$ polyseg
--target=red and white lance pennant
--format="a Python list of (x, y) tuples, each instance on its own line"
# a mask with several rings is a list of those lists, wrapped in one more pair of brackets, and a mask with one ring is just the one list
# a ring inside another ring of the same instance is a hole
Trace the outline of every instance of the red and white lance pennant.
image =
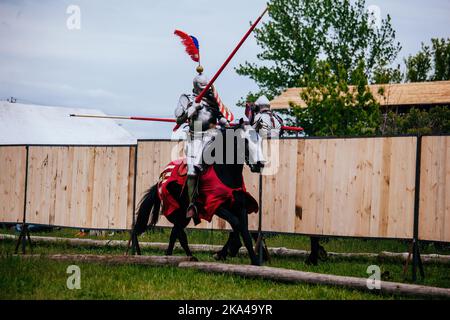
[(214, 97), (218, 104), (219, 108), (219, 109), (222, 114), (227, 120), (227, 121), (231, 122), (234, 120), (234, 116), (233, 114), (226, 106), (222, 101), (219, 96), (217, 91), (213, 85), (212, 88)]

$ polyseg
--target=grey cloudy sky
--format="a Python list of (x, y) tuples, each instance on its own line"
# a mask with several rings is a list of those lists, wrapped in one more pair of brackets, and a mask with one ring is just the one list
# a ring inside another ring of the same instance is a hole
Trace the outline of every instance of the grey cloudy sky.
[[(51, 105), (100, 109), (111, 114), (162, 116), (171, 116), (180, 93), (190, 91), (195, 65), (184, 52), (179, 41), (173, 34), (174, 29), (180, 29), (198, 37), (200, 41), (203, 64), (208, 75), (212, 76), (247, 29), (250, 21), (255, 19), (264, 8), (266, 0), (230, 0), (226, 1), (184, 0), (121, 1), (111, 0), (58, 1), (54, 0), (29, 1), (25, 0), (0, 0), (0, 100), (13, 96), (24, 102)], [(367, 5), (378, 5), (382, 16), (391, 15), (398, 39), (403, 47), (398, 60), (420, 49), (420, 43), (434, 37), (450, 37), (450, 0), (411, 1), (401, 0), (367, 0)], [(247, 60), (254, 61), (258, 49), (254, 40), (250, 37), (217, 82), (217, 87), (223, 99), (238, 117), (243, 111), (233, 105), (250, 90), (256, 90), (255, 84), (250, 80), (237, 75), (232, 68)], [(137, 123), (124, 123), (126, 128), (139, 137), (171, 137), (171, 124)], [(67, 7), (72, 4), (81, 7), (81, 30), (70, 30), (66, 27)]]

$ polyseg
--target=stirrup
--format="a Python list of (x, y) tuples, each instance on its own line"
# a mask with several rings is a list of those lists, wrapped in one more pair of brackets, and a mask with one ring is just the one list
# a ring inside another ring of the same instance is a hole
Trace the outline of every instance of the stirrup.
[[(197, 225), (201, 223), (201, 221), (199, 217), (198, 212), (197, 206), (193, 203), (191, 203), (188, 208), (187, 210), (186, 217), (190, 219), (191, 218), (193, 218), (193, 221), (195, 225)], [(189, 212), (192, 208), (194, 212), (194, 214), (190, 215), (189, 216)]]
[[(188, 207), (186, 213), (186, 217), (188, 218), (192, 218), (198, 215), (198, 211), (196, 205), (193, 203), (191, 203)], [(192, 214), (190, 214), (191, 209), (195, 212)]]

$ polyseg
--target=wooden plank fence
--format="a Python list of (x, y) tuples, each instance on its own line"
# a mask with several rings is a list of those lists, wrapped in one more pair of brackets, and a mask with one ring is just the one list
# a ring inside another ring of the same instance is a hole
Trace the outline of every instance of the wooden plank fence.
[(25, 188), (26, 158), (26, 146), (4, 146), (0, 148), (0, 222), (20, 222), (23, 220)]
[[(319, 235), (409, 239), (413, 238), (417, 137), (409, 137), (294, 139), (271, 140), (265, 148), (270, 155), (269, 170), (276, 168), (276, 174), (263, 175), (263, 231)], [(28, 175), (26, 210), (28, 223), (94, 229), (130, 229), (133, 221), (133, 208), (137, 205), (144, 192), (156, 182), (162, 169), (173, 159), (180, 157), (183, 153), (184, 142), (154, 140), (150, 141), (139, 141), (137, 146), (29, 146)], [(423, 136), (421, 149), (419, 235), (420, 240), (450, 241), (450, 136)], [(0, 146), (0, 222), (19, 222), (23, 219), (25, 188), (26, 146)], [(250, 172), (246, 166), (244, 173), (246, 188), (258, 200), (258, 175)], [(227, 223), (215, 217), (211, 224), (204, 222), (196, 228), (209, 229), (229, 229)], [(249, 218), (250, 229), (256, 230), (258, 219), (256, 214)], [(166, 219), (161, 218), (159, 226), (170, 226)]]
[(298, 169), (295, 231), (299, 233), (342, 236), (393, 238), (411, 238), (413, 233), (416, 149), (416, 137), (402, 137), (398, 138), (376, 138), (304, 140), (299, 142), (300, 147)]
[(422, 149), (420, 195), (419, 234), (419, 239), (442, 241), (450, 242), (450, 136), (428, 136), (422, 138)]
[[(82, 146), (29, 146), (26, 213), (26, 222), (33, 224), (99, 229), (128, 229), (132, 228), (134, 194), (133, 193), (135, 169), (134, 168), (135, 146), (94, 147)], [(1, 176), (5, 177), (4, 171), (8, 172), (20, 168), (14, 176), (11, 172), (8, 184), (2, 181), (2, 188), (8, 187), (18, 191), (10, 194), (7, 200), (3, 194), (1, 205), (2, 221), (11, 222), (22, 221), (24, 190), (19, 196), (18, 192), (24, 189), (25, 161), (22, 149), (18, 149), (13, 156), (9, 147), (0, 147), (3, 162), (9, 159), (21, 160), (14, 166), (1, 166)], [(16, 215), (13, 219), (4, 219), (4, 215)]]

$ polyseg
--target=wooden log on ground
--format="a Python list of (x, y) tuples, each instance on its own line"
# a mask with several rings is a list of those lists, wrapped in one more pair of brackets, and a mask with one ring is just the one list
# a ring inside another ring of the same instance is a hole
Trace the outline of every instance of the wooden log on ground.
[[(76, 246), (80, 245), (99, 247), (107, 246), (112, 247), (127, 247), (128, 241), (122, 240), (102, 240), (88, 239), (72, 238), (54, 237), (32, 236), (32, 241), (46, 243), (55, 243), (59, 242)], [(407, 259), (408, 253), (396, 253), (384, 251), (379, 253), (344, 253), (328, 252), (328, 257), (353, 259), (354, 258), (367, 258), (404, 261)], [(282, 247), (273, 247), (268, 249), (270, 254), (274, 256), (306, 258), (310, 252), (305, 250), (290, 249)], [(421, 254), (423, 264), (432, 263), (450, 264), (450, 255), (428, 254)], [(216, 252), (223, 248), (219, 245), (191, 244), (189, 246), (192, 252)], [(145, 248), (159, 250), (167, 250), (168, 243), (148, 242), (140, 242), (140, 247)], [(18, 240), (15, 235), (0, 234), (0, 239)], [(240, 254), (247, 254), (246, 248), (241, 248)], [(182, 249), (178, 242), (175, 246), (176, 249)]]
[[(123, 240), (102, 240), (88, 239), (74, 238), (54, 237), (36, 236), (32, 236), (31, 238), (33, 242), (42, 243), (60, 243), (69, 244), (75, 246), (81, 245), (88, 246), (101, 247), (105, 246), (114, 247), (122, 247), (126, 246), (128, 242)], [(0, 239), (17, 239), (16, 235), (9, 235), (1, 234)]]
[(269, 267), (261, 267), (245, 265), (238, 265), (214, 263), (192, 262), (181, 262), (178, 267), (193, 269), (213, 273), (223, 273), (255, 278), (292, 283), (304, 283), (316, 285), (316, 284), (343, 287), (372, 292), (379, 292), (385, 294), (426, 297), (429, 298), (439, 298), (450, 299), (450, 289), (400, 283), (381, 281), (380, 290), (374, 289), (370, 290), (367, 285), (367, 279), (354, 277), (332, 275)]
[[(39, 243), (62, 243), (71, 245), (76, 246), (82, 246), (105, 247), (103, 246), (112, 247), (125, 247), (128, 245), (128, 241), (124, 240), (102, 240), (90, 239), (74, 238), (54, 237), (36, 236), (32, 236), (32, 241)], [(209, 252), (221, 250), (222, 246), (216, 245), (190, 244), (189, 246), (192, 252)], [(168, 246), (168, 243), (152, 242), (139, 242), (140, 248), (146, 248), (160, 250), (166, 250)], [(0, 234), (0, 240), (17, 240), (17, 236), (14, 235)], [(174, 247), (178, 249), (182, 249), (178, 243)]]
[(91, 263), (95, 263), (119, 265), (136, 265), (159, 266), (176, 266), (181, 262), (191, 261), (192, 257), (176, 256), (131, 256), (109, 255), (96, 255), (74, 254), (52, 254), (48, 255), (15, 255), (18, 257), (25, 259), (37, 259), (41, 258), (46, 259), (63, 262)]

